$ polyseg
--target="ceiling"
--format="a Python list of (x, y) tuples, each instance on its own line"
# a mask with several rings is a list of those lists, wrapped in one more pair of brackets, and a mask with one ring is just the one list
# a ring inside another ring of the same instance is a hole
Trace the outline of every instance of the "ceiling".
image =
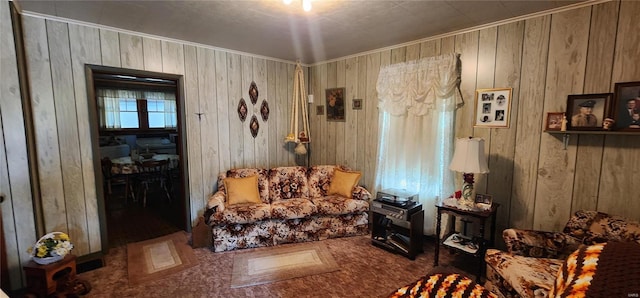
[(290, 61), (300, 60), (303, 64), (312, 64), (414, 41), (507, 19), (580, 4), (583, 0), (542, 1), (538, 0), (465, 1), (451, 0), (444, 1), (320, 0), (312, 0), (313, 10), (305, 13), (301, 6), (301, 0), (293, 0), (292, 4), (286, 5), (280, 0), (150, 1), (37, 1), (17, 0), (18, 6), (27, 15), (46, 15), (132, 31), (263, 56)]

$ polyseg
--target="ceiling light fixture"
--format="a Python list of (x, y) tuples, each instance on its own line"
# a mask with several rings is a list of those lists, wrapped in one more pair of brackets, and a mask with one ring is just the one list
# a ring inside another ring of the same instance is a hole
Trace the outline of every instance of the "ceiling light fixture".
[[(311, 11), (312, 7), (311, 0), (302, 0), (302, 4), (303, 10), (307, 12)], [(292, 0), (283, 0), (283, 3), (287, 5), (289, 5), (294, 1)]]

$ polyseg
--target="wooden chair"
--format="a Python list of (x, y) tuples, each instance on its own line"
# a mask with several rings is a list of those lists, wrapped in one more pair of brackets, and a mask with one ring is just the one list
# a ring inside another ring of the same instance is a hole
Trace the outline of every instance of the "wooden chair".
[(101, 160), (101, 164), (102, 172), (107, 194), (110, 196), (112, 195), (112, 185), (120, 184), (125, 186), (125, 204), (128, 199), (129, 192), (131, 192), (132, 199), (135, 200), (135, 196), (133, 191), (133, 187), (130, 183), (129, 178), (130, 174), (113, 174), (112, 171), (113, 164), (109, 157), (106, 157)]
[(150, 184), (158, 183), (160, 188), (164, 191), (166, 195), (168, 200), (171, 201), (171, 197), (169, 192), (167, 188), (169, 159), (166, 160), (157, 160), (137, 161), (136, 163), (139, 169), (138, 178), (140, 182), (140, 186), (143, 192), (143, 206), (147, 207), (146, 206), (147, 193)]

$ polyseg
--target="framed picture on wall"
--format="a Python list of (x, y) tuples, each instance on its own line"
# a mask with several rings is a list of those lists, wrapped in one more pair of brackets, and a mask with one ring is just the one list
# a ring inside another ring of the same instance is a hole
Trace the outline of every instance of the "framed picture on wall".
[(508, 128), (509, 126), (511, 100), (512, 88), (493, 88), (491, 89), (480, 89), (476, 90), (475, 101), (474, 126), (477, 127), (500, 128)]
[(551, 112), (547, 113), (547, 120), (545, 128), (546, 131), (560, 131), (562, 127), (562, 123), (565, 113), (563, 112)]
[(567, 117), (567, 130), (602, 130), (603, 123), (604, 119), (609, 117), (610, 107), (612, 100), (612, 93), (603, 93), (601, 94), (592, 94), (568, 95), (567, 104), (567, 109), (566, 113)]
[(355, 110), (362, 110), (362, 99), (353, 99), (352, 102), (352, 109)]
[(345, 121), (345, 88), (333, 88), (325, 90), (326, 101), (326, 105), (327, 121)]
[(640, 133), (640, 81), (634, 82), (615, 83), (615, 97), (613, 107), (614, 107), (613, 116), (615, 123), (616, 130), (627, 131), (636, 131)]

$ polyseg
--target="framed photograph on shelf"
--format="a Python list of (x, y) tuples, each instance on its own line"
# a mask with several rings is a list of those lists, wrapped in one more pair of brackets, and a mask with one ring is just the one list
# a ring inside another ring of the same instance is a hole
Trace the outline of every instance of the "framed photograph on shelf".
[(566, 113), (567, 117), (567, 130), (603, 130), (602, 128), (604, 119), (609, 117), (611, 103), (612, 103), (612, 93), (603, 93), (601, 94), (592, 94), (568, 95), (567, 104), (567, 109)]
[(480, 89), (476, 90), (475, 101), (474, 126), (477, 127), (500, 128), (508, 128), (509, 124), (511, 100), (512, 88), (494, 88), (492, 89)]
[(476, 194), (474, 203), (478, 203), (485, 204), (489, 206), (491, 206), (492, 202), (492, 196), (487, 194)]
[(327, 121), (345, 121), (345, 88), (331, 88), (331, 89), (325, 89), (326, 103), (327, 117)]
[(563, 112), (551, 112), (547, 113), (547, 119), (545, 129), (547, 131), (560, 131), (562, 127), (562, 123), (565, 113)]
[(640, 133), (640, 81), (635, 82), (615, 83), (615, 97), (613, 106), (614, 108), (613, 117), (616, 130), (625, 131), (636, 131)]

